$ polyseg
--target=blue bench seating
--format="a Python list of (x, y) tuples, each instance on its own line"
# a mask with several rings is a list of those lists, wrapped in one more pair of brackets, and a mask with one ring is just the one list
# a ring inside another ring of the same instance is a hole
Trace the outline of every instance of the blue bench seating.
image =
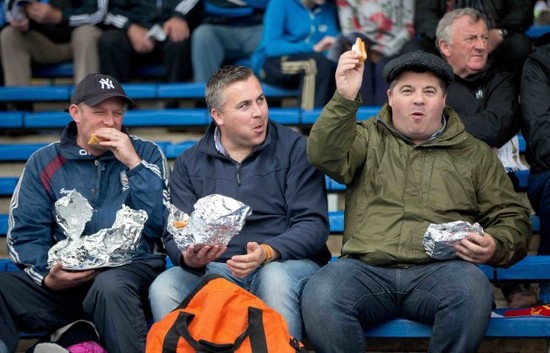
[[(137, 100), (162, 100), (173, 99), (204, 100), (205, 90), (205, 83), (190, 83), (184, 82), (182, 83), (126, 83), (122, 84), (128, 96)], [(59, 84), (57, 85), (4, 86), (0, 86), (0, 101), (7, 102), (25, 101), (36, 102), (69, 102), (74, 90), (74, 85)], [(296, 98), (300, 95), (298, 89), (286, 89), (262, 83), (265, 95), (269, 98)]]

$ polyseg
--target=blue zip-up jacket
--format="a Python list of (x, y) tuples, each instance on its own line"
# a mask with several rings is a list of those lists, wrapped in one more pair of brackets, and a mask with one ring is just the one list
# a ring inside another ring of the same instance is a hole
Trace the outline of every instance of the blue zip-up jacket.
[(326, 36), (337, 36), (339, 32), (337, 11), (333, 3), (328, 2), (313, 9), (306, 8), (300, 0), (270, 0), (264, 15), (264, 27), (261, 41), (251, 58), (251, 65), (256, 73), (260, 73), (267, 58), (306, 53), (314, 53), (313, 46)]
[[(325, 265), (331, 256), (326, 245), (329, 232), (326, 189), (323, 174), (309, 163), (306, 156), (306, 139), (294, 131), (275, 122), (269, 121), (267, 139), (239, 164), (216, 150), (214, 143), (215, 125), (212, 123), (208, 130), (198, 143), (178, 156), (175, 162), (170, 182), (170, 190), (172, 203), (181, 210), (189, 214), (193, 211), (195, 202), (202, 197), (213, 194), (221, 194), (238, 200), (250, 206), (252, 211), (240, 233), (229, 242), (228, 248), (218, 261), (225, 261), (234, 255), (246, 253), (246, 244), (251, 241), (270, 245), (280, 253), (282, 260), (311, 258)], [(170, 234), (166, 234), (165, 243), (166, 249), (173, 263), (184, 267), (182, 254)]]
[(67, 238), (56, 222), (55, 202), (74, 189), (87, 199), (94, 210), (92, 218), (86, 225), (83, 235), (91, 235), (102, 229), (112, 227), (116, 213), (124, 204), (133, 209), (146, 211), (148, 216), (134, 260), (154, 257), (161, 258), (161, 254), (153, 254), (162, 235), (169, 196), (167, 183), (170, 171), (166, 158), (158, 146), (154, 143), (130, 135), (133, 146), (142, 160), (141, 164), (130, 170), (109, 151), (98, 157), (93, 156), (76, 144), (76, 124), (72, 121), (64, 131), (60, 141), (51, 144), (35, 152), (28, 160), (17, 185), (10, 204), (8, 231), (7, 237), (9, 254), (13, 262), (22, 269), (36, 282), (40, 284), (49, 271), (47, 267), (48, 251), (57, 242)]

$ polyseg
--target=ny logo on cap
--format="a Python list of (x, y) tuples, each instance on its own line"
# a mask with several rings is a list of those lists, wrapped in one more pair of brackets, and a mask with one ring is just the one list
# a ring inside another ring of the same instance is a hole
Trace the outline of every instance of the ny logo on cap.
[(101, 89), (115, 89), (114, 85), (113, 84), (111, 79), (103, 78), (101, 78), (99, 82), (101, 85)]

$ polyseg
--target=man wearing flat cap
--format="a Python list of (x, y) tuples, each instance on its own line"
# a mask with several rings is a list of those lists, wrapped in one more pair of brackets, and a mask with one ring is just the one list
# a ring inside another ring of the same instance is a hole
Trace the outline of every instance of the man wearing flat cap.
[[(77, 320), (87, 320), (94, 323), (101, 339), (100, 343), (111, 353), (144, 352), (147, 328), (148, 289), (153, 280), (165, 267), (164, 256), (154, 252), (162, 235), (168, 192), (167, 183), (169, 168), (164, 154), (156, 144), (127, 134), (122, 125), (127, 105), (133, 102), (113, 77), (100, 74), (89, 74), (77, 85), (68, 110), (72, 120), (64, 130), (61, 139), (35, 152), (27, 162), (10, 204), (8, 238), (9, 253), (12, 261), (23, 271), (0, 274), (0, 352), (15, 352), (20, 331), (33, 332), (52, 332)], [(81, 194), (93, 209), (90, 221), (86, 221), (82, 215), (82, 238), (112, 227), (117, 212), (124, 205), (134, 210), (144, 210), (148, 216), (130, 263), (112, 267), (70, 270), (60, 262), (48, 265), (48, 252), (55, 244), (68, 237), (65, 227), (56, 220), (56, 202), (74, 190)]]
[[(308, 139), (308, 157), (311, 162), (335, 180), (346, 184), (345, 225), (341, 258), (320, 269), (307, 283), (302, 299), (302, 311), (308, 337), (318, 353), (365, 352), (364, 329), (398, 317), (430, 324), (433, 328), (428, 352), (476, 352), (487, 328), (494, 303), (491, 286), (487, 278), (476, 264), (484, 263), (494, 266), (509, 266), (526, 256), (530, 232), (529, 211), (520, 200), (497, 157), (487, 145), (468, 134), (456, 113), (445, 105), (446, 89), (453, 78), (452, 68), (442, 59), (430, 53), (416, 52), (403, 55), (389, 62), (382, 72), (389, 85), (387, 102), (375, 117), (357, 122), (356, 116), (361, 100), (358, 95), (363, 71), (356, 52), (348, 51), (340, 57), (336, 73), (337, 90), (313, 126)], [(436, 227), (457, 221), (480, 225), (484, 229), (478, 233), (464, 230), (464, 236), (448, 246), (450, 256), (442, 261), (423, 244), (430, 224)]]

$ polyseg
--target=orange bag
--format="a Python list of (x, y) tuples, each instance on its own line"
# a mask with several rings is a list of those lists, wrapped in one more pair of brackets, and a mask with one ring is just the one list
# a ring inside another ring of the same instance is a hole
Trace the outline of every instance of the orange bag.
[(302, 343), (297, 340), (290, 335), (286, 321), (280, 314), (268, 306), (259, 298), (242, 288), (226, 279), (216, 275), (206, 276), (200, 286), (193, 292), (173, 311), (152, 326), (147, 336), (146, 347), (146, 353), (186, 353), (190, 352), (213, 353), (266, 353), (270, 352), (285, 353), (307, 352)]

